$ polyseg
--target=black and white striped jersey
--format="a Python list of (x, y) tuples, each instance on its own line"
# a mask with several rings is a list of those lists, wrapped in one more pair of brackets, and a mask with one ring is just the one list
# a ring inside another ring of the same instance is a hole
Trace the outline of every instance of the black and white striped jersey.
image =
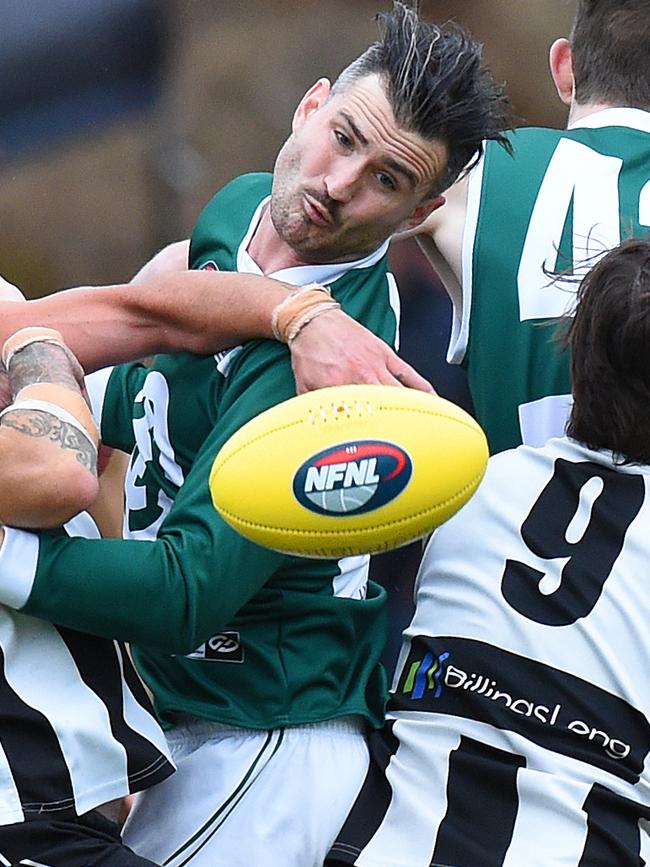
[(150, 786), (168, 776), (173, 770), (163, 734), (153, 716), (149, 701), (123, 644), (61, 628), (0, 605), (0, 826), (41, 817), (44, 813), (56, 817), (78, 816), (104, 803)]
[(387, 725), (373, 740), (371, 770), (327, 863), (379, 867), (636, 867), (650, 862), (650, 689), (650, 507), (648, 467), (614, 467), (610, 453), (590, 451), (567, 439), (556, 439), (541, 449), (521, 448), (492, 457), (485, 479), (470, 503), (434, 534), (427, 548), (417, 580), (416, 613), (406, 632), (391, 694)]

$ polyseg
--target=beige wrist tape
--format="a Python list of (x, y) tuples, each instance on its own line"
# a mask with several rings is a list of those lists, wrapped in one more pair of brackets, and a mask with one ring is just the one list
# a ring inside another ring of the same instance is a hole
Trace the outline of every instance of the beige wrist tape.
[(0, 412), (0, 422), (5, 415), (14, 412), (44, 412), (57, 418), (62, 422), (67, 424), (73, 427), (81, 433), (88, 441), (96, 454), (98, 449), (97, 440), (93, 438), (86, 427), (84, 427), (77, 417), (59, 405), (45, 400), (29, 399), (15, 402)]
[(273, 310), (271, 323), (273, 333), (276, 339), (289, 345), (306, 325), (319, 315), (330, 310), (337, 309), (341, 306), (333, 299), (329, 290), (325, 287), (318, 284), (309, 284), (291, 293)]
[(36, 326), (22, 328), (9, 337), (5, 341), (2, 352), (2, 362), (7, 370), (12, 358), (20, 350), (35, 342), (47, 342), (54, 343), (61, 346), (69, 356), (71, 355), (70, 351), (63, 341), (63, 338), (59, 331), (51, 328)]
[[(50, 407), (58, 407), (75, 421), (75, 426), (82, 430), (97, 448), (99, 437), (98, 430), (87, 403), (81, 393), (57, 383), (35, 383), (24, 387), (16, 395), (14, 402), (8, 409), (19, 405), (23, 406), (27, 402), (46, 404)], [(61, 416), (43, 406), (44, 411), (50, 412), (63, 420)]]

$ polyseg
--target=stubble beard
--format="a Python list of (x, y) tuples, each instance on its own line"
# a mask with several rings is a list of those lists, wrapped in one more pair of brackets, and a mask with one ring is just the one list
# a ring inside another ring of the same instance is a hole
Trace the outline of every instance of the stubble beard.
[(293, 141), (290, 137), (281, 149), (275, 162), (270, 207), (270, 217), (275, 230), (281, 239), (302, 262), (313, 264), (325, 264), (359, 260), (370, 254), (382, 244), (380, 239), (370, 239), (360, 230), (351, 237), (336, 225), (331, 228), (317, 226), (309, 220), (303, 208), (303, 192), (296, 180), (300, 175), (300, 158), (293, 146)]
[(315, 264), (336, 261), (335, 254), (337, 243), (330, 230), (318, 227), (308, 219), (303, 206), (303, 192), (299, 182), (301, 167), (300, 155), (292, 136), (285, 143), (278, 154), (274, 168), (270, 210), (270, 217), (275, 230), (283, 242), (288, 245), (296, 256), (302, 261)]

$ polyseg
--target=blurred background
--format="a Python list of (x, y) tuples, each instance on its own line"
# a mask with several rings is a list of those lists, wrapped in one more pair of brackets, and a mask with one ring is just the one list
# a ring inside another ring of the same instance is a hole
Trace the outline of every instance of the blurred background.
[[(42, 294), (61, 286), (126, 280), (159, 245), (188, 234), (200, 209), (219, 186), (241, 171), (271, 169), (275, 154), (287, 134), (293, 108), (308, 86), (321, 75), (333, 77), (377, 35), (373, 13), (390, 7), (389, 0), (114, 0), (0, 0), (0, 222), (0, 272), (31, 294)], [(573, 8), (569, 0), (513, 3), (509, 0), (423, 0), (423, 12), (434, 21), (454, 18), (470, 28), (485, 45), (485, 56), (507, 87), (518, 116), (526, 123), (563, 125), (565, 112), (555, 98), (546, 67), (547, 48), (553, 38), (567, 33)]]
[[(199, 212), (219, 186), (243, 171), (271, 170), (277, 150), (289, 132), (293, 109), (307, 87), (322, 75), (332, 78), (376, 37), (375, 13), (391, 7), (387, 0), (124, 0), (0, 0), (0, 272), (34, 298), (65, 286), (125, 282), (151, 254), (168, 241), (188, 236)], [(520, 124), (564, 126), (566, 113), (557, 99), (547, 69), (547, 51), (552, 40), (569, 32), (574, 0), (527, 0), (422, 0), (424, 16), (438, 22), (454, 19), (469, 28), (485, 47), (485, 58), (506, 86)], [(393, 265), (406, 304), (402, 328), (402, 354), (432, 380), (440, 393), (468, 406), (462, 374), (443, 363), (450, 315), (445, 296), (414, 242), (403, 242), (393, 246)], [(391, 592), (396, 636), (410, 610), (412, 577), (421, 549), (415, 546), (375, 560), (375, 573)]]

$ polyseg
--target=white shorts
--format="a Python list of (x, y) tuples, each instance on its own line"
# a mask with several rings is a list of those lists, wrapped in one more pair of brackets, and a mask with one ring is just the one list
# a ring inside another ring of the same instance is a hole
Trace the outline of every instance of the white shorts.
[(236, 728), (186, 716), (181, 724), (167, 733), (171, 754), (178, 768), (175, 774), (138, 796), (123, 831), (124, 841), (138, 853), (168, 867), (321, 867), (362, 785), (369, 762), (363, 719), (352, 717), (321, 723), (264, 731)]

